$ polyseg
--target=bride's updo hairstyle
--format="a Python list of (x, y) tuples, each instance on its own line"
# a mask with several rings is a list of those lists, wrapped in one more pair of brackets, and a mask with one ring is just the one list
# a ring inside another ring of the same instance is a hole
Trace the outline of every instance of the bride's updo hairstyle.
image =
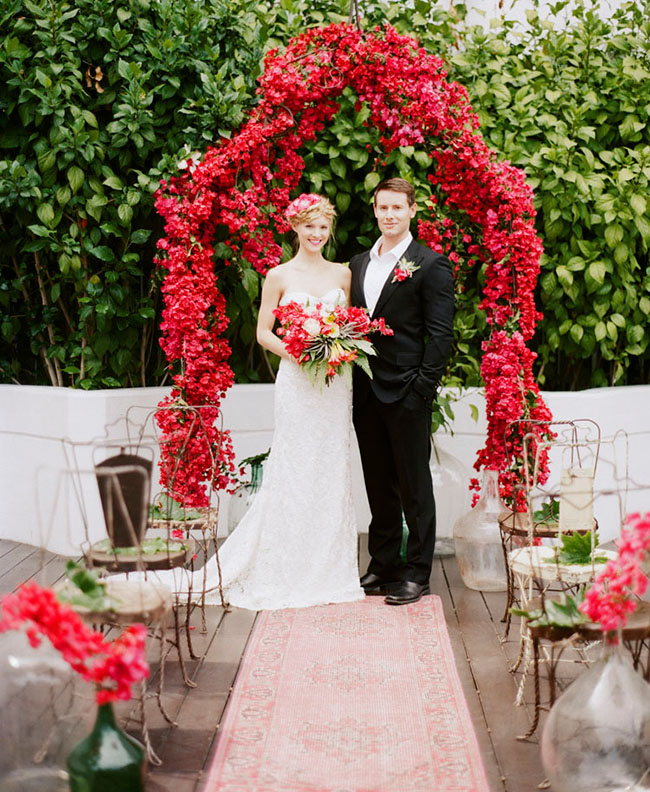
[(285, 212), (285, 217), (293, 226), (314, 220), (316, 217), (323, 216), (333, 224), (334, 219), (336, 215), (336, 211), (334, 207), (327, 198), (318, 194), (305, 194), (303, 193), (290, 203)]

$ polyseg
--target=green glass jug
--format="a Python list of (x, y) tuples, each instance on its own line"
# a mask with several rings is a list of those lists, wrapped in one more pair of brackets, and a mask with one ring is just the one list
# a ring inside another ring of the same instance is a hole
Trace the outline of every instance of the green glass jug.
[(96, 721), (92, 732), (71, 751), (67, 759), (67, 764), (71, 792), (144, 792), (144, 774), (146, 758), (144, 747), (120, 728), (116, 721), (112, 704), (106, 703), (99, 706)]

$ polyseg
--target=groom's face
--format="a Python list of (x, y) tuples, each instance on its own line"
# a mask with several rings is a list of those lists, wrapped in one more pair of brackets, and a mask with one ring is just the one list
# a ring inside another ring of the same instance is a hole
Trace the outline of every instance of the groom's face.
[(386, 238), (396, 242), (405, 236), (409, 230), (411, 219), (416, 215), (416, 204), (409, 205), (406, 193), (389, 190), (381, 190), (375, 195), (374, 211), (381, 234)]

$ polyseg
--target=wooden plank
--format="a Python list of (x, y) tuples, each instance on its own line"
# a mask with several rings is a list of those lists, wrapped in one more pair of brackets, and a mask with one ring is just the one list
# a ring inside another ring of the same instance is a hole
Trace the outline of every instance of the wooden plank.
[(508, 671), (507, 659), (504, 653), (493, 621), (482, 594), (467, 588), (463, 585), (455, 558), (443, 563), (464, 643), (468, 654), (499, 765), (502, 771), (504, 787), (507, 792), (532, 789), (545, 779), (536, 738), (526, 742), (518, 741), (515, 736), (525, 733), (529, 726), (529, 719), (525, 708), (515, 706), (516, 681)]
[(179, 728), (168, 728), (155, 713), (153, 719), (164, 733), (156, 735), (154, 726), (154, 745), (164, 763), (162, 768), (152, 768), (150, 776), (156, 778), (168, 768), (193, 774), (198, 779), (207, 763), (215, 742), (216, 734), (256, 617), (256, 613), (237, 608), (225, 614), (220, 607), (210, 607), (209, 612), (209, 639), (203, 636), (208, 645), (195, 644), (204, 654), (193, 670), (193, 678), (197, 685), (197, 689), (189, 689), (176, 679), (174, 690), (177, 707), (174, 714), (180, 724)]
[(468, 706), (483, 759), (486, 773), (491, 789), (495, 792), (503, 790), (502, 772), (497, 755), (472, 669), (471, 660), (468, 656), (462, 633), (459, 628), (458, 619), (447, 581), (444, 564), (453, 563), (448, 559), (434, 559), (433, 571), (431, 581), (432, 592), (441, 598), (451, 644), (453, 649), (456, 666)]
[(0, 557), (20, 546), (20, 544), (12, 540), (4, 539), (0, 539)]
[(46, 587), (52, 586), (65, 576), (66, 565), (69, 559), (61, 556), (52, 556), (40, 569), (35, 572), (31, 579), (40, 585)]
[[(12, 548), (0, 558), (0, 587), (3, 593), (13, 590), (5, 580), (5, 577), (15, 566), (31, 556), (36, 552), (34, 547), (27, 545), (17, 545)], [(34, 564), (34, 569), (38, 568), (38, 564)]]
[[(483, 598), (490, 613), (501, 641), (501, 647), (511, 668), (518, 662), (522, 646), (521, 633), (521, 621), (519, 617), (513, 616), (508, 638), (505, 638), (505, 622), (501, 622), (505, 605), (505, 595), (500, 593), (482, 593)], [(563, 650), (555, 673), (556, 697), (585, 669), (586, 652), (583, 645), (577, 645), (575, 649), (570, 647)], [(540, 715), (540, 722), (537, 728), (537, 734), (541, 735), (547, 710), (550, 706), (546, 664), (542, 662), (540, 666), (540, 690), (543, 709)], [(531, 721), (534, 714), (534, 690), (532, 665), (527, 676), (523, 699)], [(513, 677), (518, 686), (523, 676), (524, 666), (522, 661)], [(550, 642), (541, 643), (550, 650)]]
[(197, 788), (197, 781), (194, 773), (179, 773), (166, 771), (165, 773), (148, 774), (146, 782), (146, 788), (147, 792), (194, 792)]
[(51, 585), (63, 575), (67, 559), (55, 555), (48, 551), (27, 546), (22, 546), (28, 550), (20, 554), (22, 558), (17, 558), (15, 553), (10, 554), (10, 558), (15, 558), (15, 563), (8, 569), (3, 572), (0, 569), (0, 588), (3, 592), (14, 591), (23, 583), (32, 579), (37, 581), (40, 585), (47, 586)]
[[(537, 744), (517, 742), (516, 735), (528, 729), (529, 721), (525, 709), (514, 707), (517, 680), (507, 670), (518, 646), (518, 624), (513, 624), (509, 641), (501, 645), (503, 626), (500, 622), (505, 595), (474, 592), (465, 588), (460, 579), (455, 558), (435, 559), (432, 590), (442, 601), (455, 660), (493, 792), (532, 792), (544, 777)], [(149, 766), (147, 792), (199, 792), (218, 738), (218, 729), (256, 618), (256, 613), (240, 609), (225, 613), (217, 606), (207, 610), (207, 632), (201, 633), (201, 612), (195, 608), (191, 617), (193, 642), (202, 659), (186, 663), (198, 686), (192, 690), (183, 684), (175, 648), (167, 656), (164, 704), (180, 725), (172, 727), (161, 716), (154, 698), (145, 703), (153, 746), (163, 760), (162, 767)], [(45, 556), (35, 548), (0, 540), (0, 592), (37, 574), (44, 585), (61, 575), (67, 559), (50, 554)], [(139, 733), (134, 702), (118, 704), (118, 715), (136, 737)], [(367, 535), (361, 533), (359, 541), (359, 563), (362, 574), (368, 568)], [(152, 684), (156, 683), (158, 670), (158, 647), (151, 642), (149, 652), (154, 674)]]

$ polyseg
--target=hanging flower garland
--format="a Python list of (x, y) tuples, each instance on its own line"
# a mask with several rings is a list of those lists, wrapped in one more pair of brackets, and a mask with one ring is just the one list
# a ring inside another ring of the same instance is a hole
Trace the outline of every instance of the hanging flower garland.
[[(510, 498), (521, 473), (523, 427), (506, 438), (507, 425), (516, 420), (542, 421), (551, 419), (532, 375), (533, 352), (527, 348), (540, 315), (535, 309), (533, 292), (539, 271), (541, 244), (535, 233), (532, 194), (521, 171), (500, 160), (486, 147), (464, 88), (447, 80), (442, 60), (420, 48), (416, 41), (387, 26), (366, 34), (345, 23), (309, 30), (291, 41), (284, 51), (269, 51), (259, 83), (259, 103), (239, 133), (209, 149), (200, 162), (188, 162), (184, 173), (164, 184), (156, 197), (156, 207), (164, 219), (166, 236), (158, 242), (160, 253), (157, 263), (166, 270), (161, 344), (174, 371), (174, 390), (162, 405), (210, 405), (215, 411), (234, 378), (227, 362), (230, 350), (223, 336), (228, 321), (214, 271), (215, 238), (222, 238), (230, 253), (225, 258), (226, 266), (245, 260), (262, 274), (282, 260), (276, 236), (290, 229), (283, 213), (300, 179), (305, 164), (299, 150), (318, 135), (338, 111), (337, 98), (348, 85), (371, 111), (368, 123), (379, 129), (381, 145), (387, 153), (400, 146), (416, 146), (430, 154), (431, 216), (419, 221), (419, 238), (433, 249), (448, 254), (458, 273), (479, 263), (485, 266), (485, 286), (480, 307), (485, 312), (491, 333), (483, 345), (482, 374), (486, 388), (488, 434), (474, 466), (502, 469), (502, 495)], [(207, 441), (220, 466), (215, 485), (222, 488), (233, 471), (233, 453), (228, 433), (212, 427)], [(180, 487), (187, 506), (205, 506), (208, 501), (200, 452), (193, 470), (185, 470)], [(163, 439), (183, 436), (183, 422), (173, 409), (164, 411)]]

